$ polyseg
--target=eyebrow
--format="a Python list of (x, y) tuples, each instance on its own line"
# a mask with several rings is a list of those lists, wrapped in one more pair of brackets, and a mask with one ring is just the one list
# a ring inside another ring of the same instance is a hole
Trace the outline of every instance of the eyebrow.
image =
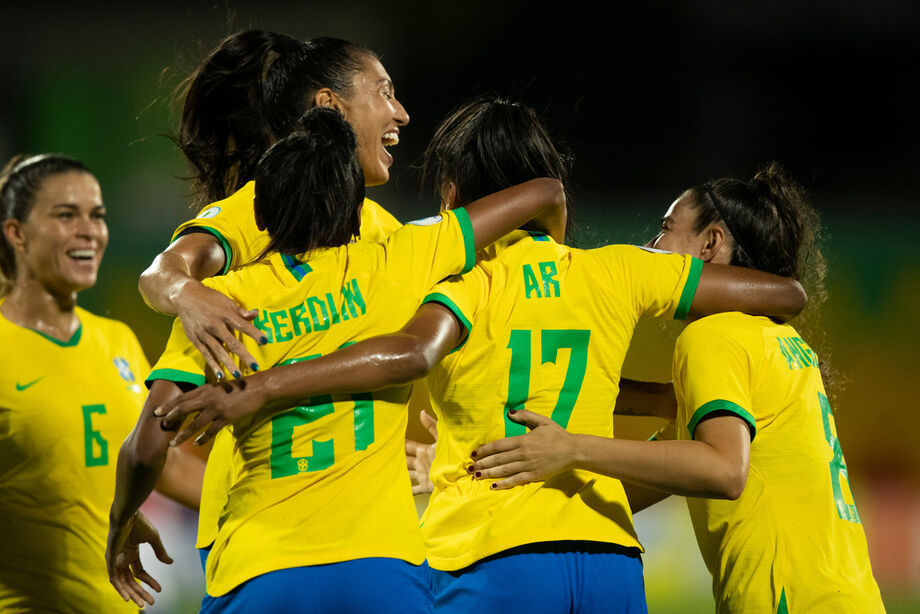
[[(52, 206), (52, 210), (56, 209), (79, 210), (79, 205), (72, 203), (68, 203), (57, 203)], [(92, 206), (92, 210), (105, 209), (105, 204), (100, 204)]]
[(395, 87), (391, 79), (387, 78), (383, 78), (378, 81), (378, 85), (383, 84), (389, 87), (390, 89), (395, 90)]

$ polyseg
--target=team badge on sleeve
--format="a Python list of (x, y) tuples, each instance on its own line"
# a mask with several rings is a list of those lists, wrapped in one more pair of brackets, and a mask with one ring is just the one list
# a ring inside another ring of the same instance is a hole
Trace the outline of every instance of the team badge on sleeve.
[(208, 219), (216, 217), (220, 212), (221, 208), (217, 206), (212, 206), (202, 211), (197, 215), (197, 219)]
[(645, 246), (638, 246), (639, 245), (635, 246), (643, 250), (651, 253), (664, 254), (671, 254), (675, 252), (673, 252)]
[(436, 215), (427, 218), (406, 222), (409, 224), (419, 226), (428, 226), (433, 225), (439, 223), (443, 219), (441, 215)]

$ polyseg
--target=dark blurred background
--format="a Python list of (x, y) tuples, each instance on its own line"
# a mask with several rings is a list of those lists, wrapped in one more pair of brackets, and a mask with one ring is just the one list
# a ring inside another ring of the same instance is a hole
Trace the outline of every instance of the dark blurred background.
[[(380, 55), (412, 120), (402, 132), (390, 183), (368, 194), (403, 220), (426, 216), (437, 206), (431, 192), (420, 192), (415, 164), (439, 120), (455, 105), (476, 93), (495, 92), (533, 105), (575, 157), (573, 191), (580, 227), (576, 242), (582, 246), (648, 240), (670, 201), (687, 186), (728, 173), (748, 178), (761, 164), (778, 159), (808, 188), (824, 220), (830, 296), (821, 316), (828, 343), (818, 351), (830, 357), (847, 382), (834, 408), (851, 481), (870, 542), (874, 568), (890, 612), (920, 609), (920, 463), (917, 408), (913, 387), (920, 335), (915, 313), (920, 291), (920, 237), (911, 214), (920, 190), (920, 3), (902, 1), (737, 3), (725, 1), (635, 3), (527, 2), (410, 2), (190, 3), (165, 0), (145, 8), (96, 2), (21, 5), (0, 20), (0, 159), (21, 152), (62, 151), (85, 161), (98, 175), (110, 213), (111, 242), (98, 285), (80, 298), (85, 308), (129, 322), (154, 360), (164, 345), (170, 320), (146, 309), (135, 288), (138, 274), (166, 244), (173, 229), (192, 214), (183, 158), (165, 136), (175, 130), (177, 114), (168, 102), (173, 88), (225, 34), (254, 26), (305, 38), (334, 35), (367, 45)], [(647, 546), (646, 575), (651, 612), (711, 610), (708, 582), (680, 503), (638, 516), (637, 525)], [(627, 362), (627, 375), (668, 378), (669, 333), (655, 328), (641, 334)], [(199, 590), (193, 559), (189, 574), (179, 573), (159, 612), (193, 610)], [(165, 506), (179, 542), (194, 519)], [(645, 426), (624, 425), (624, 432), (641, 436)]]

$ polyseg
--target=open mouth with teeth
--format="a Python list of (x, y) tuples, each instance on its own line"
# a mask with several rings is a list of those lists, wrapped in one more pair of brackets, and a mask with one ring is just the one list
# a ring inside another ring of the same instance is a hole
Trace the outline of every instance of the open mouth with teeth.
[(399, 142), (399, 135), (397, 131), (393, 130), (387, 132), (383, 134), (382, 139), (382, 143), (384, 147), (396, 146)]
[(73, 249), (66, 252), (67, 256), (74, 260), (83, 261), (93, 261), (96, 256), (96, 251), (93, 249)]

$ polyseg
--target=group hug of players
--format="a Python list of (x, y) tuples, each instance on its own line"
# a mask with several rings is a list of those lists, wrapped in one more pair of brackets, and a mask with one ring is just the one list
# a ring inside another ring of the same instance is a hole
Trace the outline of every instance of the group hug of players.
[[(382, 64), (371, 50), (337, 38), (298, 39), (255, 29), (224, 38), (187, 80), (178, 142), (191, 167), (201, 212), (177, 228), (170, 245), (141, 276), (140, 289), (151, 308), (176, 317), (165, 351), (151, 368), (129, 327), (76, 307), (77, 292), (93, 285), (108, 236), (99, 183), (82, 163), (58, 154), (17, 157), (2, 178), (0, 343), (0, 609), (4, 612), (136, 612), (160, 587), (139, 562), (139, 545), (149, 542), (159, 560), (170, 561), (155, 529), (138, 509), (154, 488), (200, 512), (197, 541), (207, 582), (201, 612), (647, 612), (639, 545), (631, 515), (672, 494), (685, 495), (719, 612), (883, 612), (817, 355), (787, 322), (818, 296), (825, 268), (815, 241), (821, 225), (803, 192), (777, 164), (768, 165), (747, 181), (727, 177), (691, 186), (671, 204), (649, 246), (567, 247), (566, 159), (531, 108), (490, 96), (462, 104), (441, 123), (425, 154), (425, 175), (434, 178), (441, 203), (431, 217), (402, 225), (364, 192), (389, 180), (390, 153), (409, 119)], [(676, 344), (672, 385), (620, 380), (622, 363), (639, 318), (690, 319)], [(411, 382), (427, 377), (438, 441), (409, 457), (416, 490), (431, 488), (427, 510), (418, 519), (404, 443)], [(613, 412), (672, 418), (673, 425), (646, 442), (613, 438)], [(184, 441), (210, 445), (206, 463)]]

